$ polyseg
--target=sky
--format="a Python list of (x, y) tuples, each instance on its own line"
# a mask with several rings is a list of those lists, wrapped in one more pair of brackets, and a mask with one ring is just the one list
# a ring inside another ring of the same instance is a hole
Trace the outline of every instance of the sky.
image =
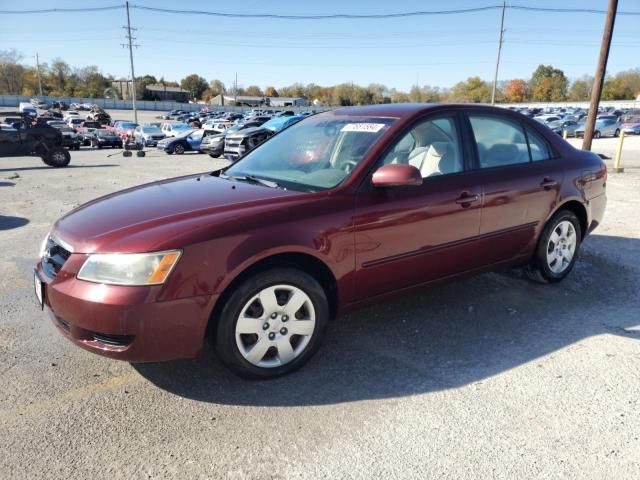
[[(232, 85), (237, 72), (239, 86), (283, 86), (298, 82), (329, 86), (345, 82), (359, 84), (380, 83), (406, 91), (414, 84), (446, 87), (474, 75), (492, 81), (495, 67), (501, 10), (454, 15), (422, 16), (387, 19), (342, 19), (320, 20), (244, 19), (159, 13), (131, 8), (130, 15), (139, 47), (134, 50), (136, 76), (147, 74), (178, 81), (191, 72)], [(12, 15), (0, 13), (1, 50), (16, 49), (24, 55), (23, 64), (34, 64), (37, 52), (42, 63), (61, 58), (74, 67), (96, 65), (104, 73), (127, 79), (130, 74), (128, 50), (120, 45), (125, 42), (126, 13), (123, 9), (101, 12)], [(507, 9), (499, 79), (528, 78), (539, 64), (550, 64), (561, 69), (572, 80), (595, 72), (605, 17), (599, 14), (553, 13), (526, 12)], [(317, 2), (297, 0), (252, 0), (217, 2), (201, 0), (132, 0), (131, 4), (160, 7), (240, 13), (317, 14), (342, 13), (391, 13), (418, 10), (456, 9), (501, 4), (498, 0), (397, 1), (359, 0), (324, 0)], [(640, 67), (640, 16), (617, 16), (608, 68), (609, 73)], [(0, 10), (17, 10), (47, 8), (73, 8), (124, 4), (119, 0), (94, 1), (60, 0), (2, 0)], [(508, 4), (548, 7), (607, 9), (607, 0), (510, 0)], [(619, 0), (618, 11), (640, 11), (640, 0)]]

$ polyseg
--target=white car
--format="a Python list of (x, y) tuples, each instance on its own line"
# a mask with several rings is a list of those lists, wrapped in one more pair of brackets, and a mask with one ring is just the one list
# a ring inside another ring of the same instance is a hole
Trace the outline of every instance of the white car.
[(161, 129), (162, 133), (167, 137), (174, 137), (193, 129), (194, 128), (185, 123), (174, 123), (166, 122), (162, 124)]
[(201, 127), (208, 132), (213, 131), (219, 133), (224, 133), (230, 127), (234, 125), (233, 122), (227, 121), (222, 120), (210, 119)]
[(72, 110), (70, 110), (64, 113), (64, 118), (66, 119), (72, 117), (80, 117), (80, 116), (79, 112)]

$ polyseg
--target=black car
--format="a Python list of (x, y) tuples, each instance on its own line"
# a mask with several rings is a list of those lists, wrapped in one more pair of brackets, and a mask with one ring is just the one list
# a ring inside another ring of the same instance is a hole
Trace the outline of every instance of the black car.
[[(62, 135), (60, 131), (46, 124), (34, 125), (28, 115), (12, 112), (0, 113), (0, 134), (0, 157), (27, 156), (39, 156), (45, 164), (55, 167), (62, 167), (68, 165), (70, 161), (70, 153), (62, 147)], [(7, 124), (2, 120), (18, 120)]]
[(62, 146), (67, 148), (71, 150), (79, 150), (82, 142), (81, 138), (72, 128), (68, 127), (63, 127), (58, 129), (62, 135)]
[(122, 148), (122, 140), (112, 131), (103, 129), (99, 129), (94, 131), (91, 140), (91, 146), (100, 149), (105, 147), (118, 148)]
[(97, 128), (92, 127), (86, 128), (88, 127), (83, 127), (78, 130), (77, 135), (82, 146), (90, 146), (92, 142), (91, 141), (95, 135)]

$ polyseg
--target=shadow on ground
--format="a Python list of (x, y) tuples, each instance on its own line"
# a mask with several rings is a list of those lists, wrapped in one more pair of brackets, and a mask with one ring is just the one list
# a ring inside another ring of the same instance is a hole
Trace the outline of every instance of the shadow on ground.
[[(53, 169), (53, 167), (42, 165), (44, 166), (30, 167), (20, 167), (4, 168), (0, 169), (0, 172), (10, 172), (27, 171), (49, 169)], [(116, 167), (120, 165), (116, 164), (106, 164), (84, 165), (75, 165), (72, 163), (67, 166), (63, 169), (90, 168), (95, 168)]]
[(4, 230), (8, 230), (18, 228), (27, 225), (30, 221), (27, 219), (22, 217), (8, 216), (4, 216), (0, 215), (0, 231)]
[[(563, 283), (551, 285), (539, 285), (526, 280), (518, 269), (486, 274), (430, 289), (417, 294), (367, 308), (341, 317), (329, 327), (322, 347), (312, 360), (298, 372), (272, 381), (247, 381), (236, 377), (223, 367), (209, 346), (199, 359), (152, 364), (135, 364), (134, 368), (155, 385), (177, 395), (205, 402), (239, 405), (280, 406), (318, 405), (383, 398), (399, 397), (458, 387), (479, 382), (592, 336), (608, 333), (640, 339), (640, 332), (629, 328), (639, 324), (640, 303), (636, 290), (638, 272), (600, 254), (600, 250), (620, 249), (637, 254), (640, 250), (640, 240), (616, 237), (595, 236), (590, 238), (575, 269)], [(615, 304), (629, 314), (607, 314)]]

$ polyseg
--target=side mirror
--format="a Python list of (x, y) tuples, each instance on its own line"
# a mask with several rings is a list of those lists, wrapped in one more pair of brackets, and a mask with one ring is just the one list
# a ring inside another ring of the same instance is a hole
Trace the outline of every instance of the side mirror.
[(423, 182), (422, 176), (419, 170), (415, 166), (404, 164), (387, 164), (389, 165), (384, 165), (374, 172), (372, 179), (372, 185), (377, 188), (405, 186), (420, 186)]

